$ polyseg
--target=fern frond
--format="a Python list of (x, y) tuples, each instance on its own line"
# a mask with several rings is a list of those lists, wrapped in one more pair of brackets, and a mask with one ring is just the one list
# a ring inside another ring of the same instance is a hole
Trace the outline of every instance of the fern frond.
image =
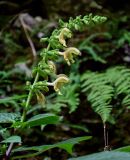
[(112, 105), (111, 107), (110, 103), (113, 96), (114, 91), (112, 86), (110, 84), (108, 80), (104, 75), (103, 73), (87, 72), (86, 73), (85, 72), (81, 78), (81, 80), (82, 86), (81, 84), (82, 89), (82, 93), (83, 91), (86, 95), (89, 102), (90, 101), (92, 105), (92, 107), (96, 113), (98, 113), (101, 117), (104, 123), (105, 122), (109, 119), (109, 116), (112, 109)]
[(59, 112), (60, 112), (62, 107), (67, 107), (69, 108), (69, 112), (71, 113), (76, 110), (79, 105), (80, 101), (79, 97), (79, 93), (77, 92), (78, 86), (79, 88), (78, 84), (70, 84), (68, 85), (64, 88), (62, 90), (63, 95), (58, 95), (50, 100), (49, 104), (48, 102), (46, 106), (47, 110), (51, 110), (58, 113)]
[(130, 109), (130, 94), (126, 96), (125, 96), (123, 100), (122, 99), (122, 104), (123, 106), (127, 106), (128, 109)]
[(115, 85), (116, 93), (118, 95), (123, 94), (121, 95), (126, 95), (130, 94), (130, 69), (127, 68), (122, 66), (120, 66), (113, 68), (109, 69), (106, 73), (106, 75), (113, 84)]
[(82, 88), (82, 92), (84, 92), (87, 97), (88, 101), (90, 101), (91, 104), (94, 111), (100, 115), (103, 121), (104, 122), (108, 121), (112, 110), (112, 106), (111, 102), (113, 98), (116, 99), (118, 99), (120, 95), (123, 98), (119, 100), (121, 101), (121, 106), (125, 106), (130, 107), (130, 69), (127, 68), (123, 66), (116, 66), (118, 67), (111, 68), (107, 70), (107, 71), (103, 73), (93, 72), (85, 72), (81, 78)]
[(129, 107), (130, 105), (130, 69), (127, 68), (122, 66), (119, 66), (108, 70), (107, 72), (107, 76), (115, 86), (115, 92), (116, 96), (122, 95), (123, 97), (121, 104), (123, 106)]

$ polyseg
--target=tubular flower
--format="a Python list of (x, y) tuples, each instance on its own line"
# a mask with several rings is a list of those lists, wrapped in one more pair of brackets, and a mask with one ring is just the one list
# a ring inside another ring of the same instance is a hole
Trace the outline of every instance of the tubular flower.
[(73, 47), (71, 47), (67, 48), (64, 52), (59, 52), (59, 55), (62, 55), (69, 66), (71, 63), (74, 63), (73, 54), (76, 55), (81, 55), (81, 53), (78, 49)]
[(69, 79), (66, 75), (62, 74), (60, 75), (59, 75), (57, 79), (53, 82), (54, 90), (60, 94), (61, 94), (60, 90), (61, 88), (64, 84), (69, 82)]
[(67, 28), (63, 28), (60, 33), (58, 39), (59, 37), (59, 41), (64, 47), (68, 47), (66, 46), (66, 42), (65, 38), (71, 38), (72, 36), (72, 35), (71, 31)]

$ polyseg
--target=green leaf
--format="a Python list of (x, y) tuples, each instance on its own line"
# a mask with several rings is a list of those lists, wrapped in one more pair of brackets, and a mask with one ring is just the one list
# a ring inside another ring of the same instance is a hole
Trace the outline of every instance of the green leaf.
[(32, 127), (41, 125), (54, 124), (58, 123), (60, 121), (60, 117), (53, 114), (41, 114), (37, 115), (33, 117), (26, 122), (25, 121), (25, 126), (27, 126)]
[[(31, 157), (36, 155), (41, 154), (41, 153), (53, 148), (57, 148), (56, 147), (66, 150), (68, 153), (72, 154), (72, 149), (74, 145), (82, 141), (91, 139), (91, 136), (84, 136), (82, 137), (72, 138), (58, 143), (51, 145), (34, 146), (32, 147), (20, 147), (16, 149), (13, 150), (13, 152), (29, 151), (33, 151), (33, 152), (34, 154), (28, 154), (26, 155), (13, 157), (13, 159), (24, 158)], [(35, 150), (37, 152), (35, 153), (34, 152)]]
[(130, 154), (128, 153), (119, 152), (111, 151), (105, 151), (107, 152), (102, 152), (89, 155), (75, 158), (71, 158), (68, 160), (129, 160), (130, 158)]
[(19, 120), (20, 118), (20, 114), (18, 113), (0, 113), (0, 123), (14, 123), (14, 122)]
[(87, 140), (91, 139), (91, 136), (85, 136), (83, 137), (74, 138), (61, 142), (57, 143), (57, 147), (61, 148), (65, 150), (69, 153), (72, 154), (72, 150), (73, 146), (81, 141)]
[(0, 143), (21, 143), (21, 137), (17, 136), (12, 136), (6, 139), (1, 142)]

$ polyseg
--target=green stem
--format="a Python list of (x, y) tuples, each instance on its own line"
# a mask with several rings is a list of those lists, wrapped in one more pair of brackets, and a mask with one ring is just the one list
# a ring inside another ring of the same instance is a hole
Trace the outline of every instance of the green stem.
[[(39, 78), (39, 73), (37, 72), (34, 82), (30, 91), (29, 92), (26, 103), (23, 113), (21, 118), (21, 122), (24, 122), (26, 118), (26, 114), (28, 110), (29, 106), (32, 96), (34, 87), (37, 82)], [(47, 49), (48, 51), (50, 48), (50, 44), (48, 44)]]
[(21, 122), (25, 122), (24, 121), (26, 117), (26, 114), (28, 110), (31, 98), (32, 98), (33, 90), (35, 85), (39, 78), (39, 73), (37, 73), (33, 84), (31, 90), (29, 92), (26, 103), (23, 113), (21, 120)]

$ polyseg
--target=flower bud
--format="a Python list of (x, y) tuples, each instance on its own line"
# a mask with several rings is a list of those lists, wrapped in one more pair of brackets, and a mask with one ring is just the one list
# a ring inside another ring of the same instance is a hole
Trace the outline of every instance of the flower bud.
[(63, 28), (60, 33), (59, 36), (59, 41), (64, 47), (68, 47), (66, 46), (66, 42), (65, 38), (71, 38), (72, 36), (72, 35), (71, 31), (67, 28)]
[(46, 100), (44, 95), (39, 91), (36, 93), (38, 103), (43, 107), (45, 107), (45, 104)]
[(48, 61), (48, 63), (50, 70), (54, 73), (56, 73), (56, 67), (53, 61)]

